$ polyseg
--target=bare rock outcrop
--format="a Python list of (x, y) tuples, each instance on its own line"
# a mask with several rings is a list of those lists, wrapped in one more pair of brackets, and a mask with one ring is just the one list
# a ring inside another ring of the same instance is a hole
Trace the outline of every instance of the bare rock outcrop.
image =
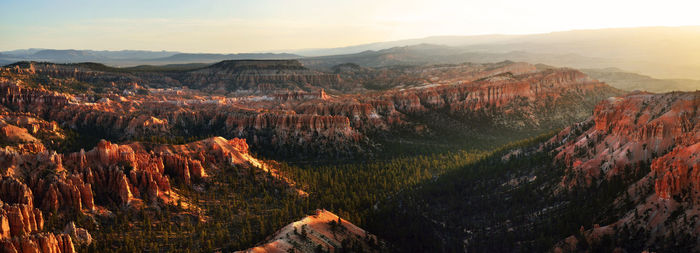
[(20, 253), (45, 252), (72, 253), (75, 252), (75, 248), (69, 235), (61, 234), (56, 235), (51, 233), (37, 233), (31, 235), (0, 240), (0, 246), (3, 248), (4, 252), (16, 252)]
[[(679, 238), (696, 238), (699, 232), (695, 219), (700, 213), (695, 207), (700, 201), (700, 127), (700, 92), (652, 94), (639, 93), (607, 99), (597, 106), (593, 117), (586, 122), (569, 127), (551, 139), (546, 145), (557, 145), (555, 162), (567, 168), (559, 189), (570, 189), (574, 187), (596, 187), (601, 181), (619, 178), (634, 180), (612, 205), (618, 208), (624, 207), (623, 203), (634, 203), (632, 209), (623, 214), (620, 219), (612, 223), (581, 231), (582, 237), (570, 237), (558, 243), (554, 251), (575, 249), (580, 240), (586, 240), (588, 244), (594, 243), (608, 235), (619, 234), (623, 231), (635, 231), (640, 236), (635, 243), (640, 247), (659, 246), (659, 240), (675, 240)], [(695, 251), (700, 248), (697, 243), (684, 242)]]
[(63, 233), (69, 235), (76, 244), (83, 244), (87, 245), (91, 244), (93, 240), (92, 237), (86, 229), (82, 228), (77, 228), (74, 222), (69, 222), (64, 229)]
[[(657, 95), (649, 94), (634, 94), (623, 97), (611, 98), (600, 103), (594, 111), (594, 115), (588, 125), (593, 125), (588, 129), (567, 128), (549, 142), (554, 144), (563, 143), (557, 150), (556, 160), (561, 163), (567, 165), (569, 172), (562, 182), (565, 186), (588, 185), (601, 179), (621, 175), (626, 168), (633, 169), (639, 167), (639, 163), (650, 164), (657, 164), (652, 167), (662, 178), (668, 165), (662, 162), (668, 159), (656, 160), (671, 152), (671, 156), (683, 154), (691, 158), (692, 148), (700, 139), (700, 120), (697, 110), (700, 105), (700, 94), (696, 93), (670, 93)], [(692, 158), (687, 165), (693, 167)], [(660, 182), (660, 189), (666, 185)]]
[(44, 226), (43, 213), (38, 209), (26, 204), (7, 204), (0, 202), (0, 246), (4, 252), (58, 252), (62, 253), (75, 252), (73, 243), (69, 235), (65, 234), (55, 234), (47, 232), (41, 232)]
[[(26, 88), (22, 81), (34, 75), (45, 75), (65, 81), (76, 79), (105, 86), (106, 79), (114, 77), (115, 87), (136, 83), (160, 87), (166, 84), (156, 77), (158, 73), (127, 73), (107, 72), (102, 68), (92, 69), (87, 65), (55, 65), (32, 63), (16, 70), (19, 80), (4, 80), (4, 89), (0, 89), (0, 103), (14, 110), (42, 115), (66, 128), (94, 132), (114, 140), (141, 139), (213, 134), (229, 137), (246, 138), (256, 148), (282, 153), (349, 156), (369, 150), (374, 145), (366, 137), (375, 133), (388, 134), (397, 129), (409, 129), (414, 123), (407, 119), (416, 115), (449, 114), (441, 117), (458, 118), (468, 121), (484, 121), (499, 127), (518, 129), (554, 124), (565, 125), (587, 116), (590, 112), (585, 105), (593, 105), (598, 99), (617, 93), (613, 89), (572, 69), (556, 69), (538, 70), (534, 65), (510, 62), (483, 64), (442, 65), (384, 69), (366, 69), (351, 73), (344, 71), (332, 74), (306, 69), (295, 61), (227, 61), (197, 70), (159, 74), (189, 85), (189, 90), (178, 90), (178, 96), (132, 96), (128, 98), (113, 94), (106, 94), (99, 100), (89, 95), (73, 95), (57, 93), (40, 88)], [(342, 94), (331, 96), (325, 93), (325, 89), (346, 90), (338, 87), (355, 82), (381, 83), (387, 80), (399, 81), (388, 86), (389, 90), (356, 94)], [(237, 98), (224, 98), (213, 96), (201, 96), (203, 92), (234, 92)], [(190, 96), (184, 100), (181, 95)]]
[(305, 217), (282, 228), (269, 237), (265, 242), (258, 246), (238, 252), (248, 252), (252, 253), (265, 252), (312, 252), (320, 248), (329, 252), (340, 252), (350, 249), (351, 245), (355, 247), (351, 250), (357, 250), (357, 246), (364, 252), (379, 252), (387, 250), (381, 241), (375, 236), (330, 212), (325, 210), (318, 210), (313, 214)]

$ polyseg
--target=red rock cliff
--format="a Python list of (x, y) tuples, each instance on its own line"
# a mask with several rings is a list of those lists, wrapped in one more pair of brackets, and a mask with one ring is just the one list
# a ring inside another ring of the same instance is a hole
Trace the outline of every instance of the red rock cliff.
[[(639, 163), (655, 164), (652, 168), (662, 177), (671, 162), (662, 162), (678, 155), (685, 155), (689, 160), (687, 166), (694, 166), (691, 146), (695, 145), (700, 139), (700, 117), (697, 111), (700, 104), (700, 93), (694, 93), (672, 93), (656, 95), (650, 94), (635, 94), (617, 98), (611, 98), (600, 103), (596, 108), (592, 119), (593, 127), (577, 135), (570, 127), (550, 142), (557, 143), (565, 142), (557, 151), (556, 159), (569, 167), (569, 173), (562, 183), (568, 186), (580, 184), (586, 185), (601, 178), (619, 175), (626, 168), (637, 168)], [(658, 191), (666, 192), (666, 184), (659, 182)], [(668, 197), (668, 193), (659, 194)]]

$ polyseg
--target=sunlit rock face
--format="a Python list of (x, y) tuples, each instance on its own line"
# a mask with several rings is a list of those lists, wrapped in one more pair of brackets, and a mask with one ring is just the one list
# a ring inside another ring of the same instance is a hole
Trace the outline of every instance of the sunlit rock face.
[[(74, 246), (70, 237), (66, 234), (56, 234), (49, 232), (42, 232), (44, 229), (44, 218), (41, 210), (33, 206), (33, 198), (31, 190), (25, 185), (15, 179), (8, 177), (3, 177), (0, 183), (0, 219), (0, 245), (4, 252), (74, 252)], [(88, 232), (84, 232), (85, 236), (89, 236)]]
[[(43, 63), (28, 63), (0, 69), (0, 136), (9, 142), (0, 151), (1, 174), (0, 199), (9, 205), (24, 206), (27, 216), (7, 215), (7, 230), (2, 230), (3, 238), (15, 248), (50, 247), (66, 249), (89, 240), (82, 230), (66, 225), (65, 234), (48, 234), (39, 227), (41, 215), (79, 211), (86, 215), (110, 215), (112, 211), (179, 205), (185, 210), (196, 210), (197, 204), (176, 193), (175, 185), (190, 185), (196, 188), (216, 179), (217, 173), (225, 169), (244, 175), (250, 171), (264, 171), (267, 179), (300, 196), (308, 195), (275, 168), (275, 164), (256, 159), (249, 149), (326, 159), (371, 154), (380, 143), (373, 137), (392, 138), (419, 135), (437, 128), (432, 120), (450, 119), (459, 129), (540, 130), (566, 125), (588, 117), (594, 104), (620, 92), (573, 69), (541, 69), (526, 63), (469, 64), (374, 68), (345, 65), (328, 72), (307, 69), (296, 61), (225, 61), (206, 67), (183, 71), (127, 71), (91, 64), (63, 65)], [(377, 251), (376, 238), (344, 220), (332, 224), (338, 217), (325, 211), (321, 211), (283, 229), (263, 249), (298, 247), (302, 251), (314, 250), (319, 246), (329, 251), (344, 248), (343, 239), (354, 238), (367, 251)], [(97, 138), (88, 146), (55, 152), (61, 141), (71, 141), (71, 131)], [(603, 124), (593, 129), (608, 129), (607, 124), (620, 118), (616, 115), (604, 116), (605, 108), (615, 106), (612, 100), (601, 104), (590, 124)], [(686, 181), (665, 175), (658, 188), (669, 189), (664, 199), (682, 192)], [(306, 243), (293, 231), (304, 226), (312, 243)], [(654, 167), (661, 175), (668, 164), (678, 164), (674, 159)], [(666, 130), (648, 129), (646, 136), (655, 136)], [(688, 171), (680, 167), (678, 175), (693, 176), (688, 163)], [(11, 224), (16, 228), (26, 232), (13, 236)], [(573, 164), (565, 154), (560, 161)]]
[(330, 252), (339, 252), (351, 249), (357, 251), (358, 247), (363, 252), (380, 252), (387, 249), (383, 247), (382, 243), (373, 235), (330, 212), (325, 210), (318, 210), (313, 214), (305, 217), (282, 228), (269, 237), (267, 241), (256, 247), (238, 252), (256, 253), (261, 252), (313, 252), (320, 248)]
[(134, 72), (122, 71), (99, 64), (84, 63), (78, 64), (59, 64), (28, 62), (19, 63), (3, 70), (16, 76), (48, 76), (59, 79), (50, 84), (59, 86), (71, 84), (73, 81), (89, 83), (106, 89), (122, 91), (136, 91), (147, 85), (154, 88), (169, 87), (184, 87), (216, 93), (238, 92), (242, 94), (261, 94), (283, 90), (300, 90), (312, 87), (337, 87), (341, 80), (338, 74), (328, 73), (311, 70), (304, 67), (296, 60), (231, 60), (220, 62), (207, 67), (188, 71), (151, 72), (140, 71)]
[(287, 89), (296, 90), (308, 86), (329, 88), (337, 85), (340, 81), (339, 75), (310, 70), (304, 67), (297, 60), (266, 60), (262, 61), (248, 60), (233, 60), (231, 61), (225, 61), (215, 64), (203, 69), (190, 72), (179, 78), (182, 83), (193, 84), (189, 87), (209, 91), (239, 91), (251, 93), (262, 93), (282, 89)]
[[(64, 155), (46, 151), (34, 154), (19, 154), (9, 149), (0, 151), (0, 158), (8, 168), (5, 173), (9, 175), (2, 183), (0, 195), (4, 201), (15, 203), (36, 203), (42, 210), (55, 211), (70, 208), (77, 210), (92, 211), (96, 206), (96, 202), (107, 203), (111, 202), (120, 205), (134, 205), (146, 200), (158, 199), (169, 203), (179, 198), (171, 189), (170, 181), (174, 178), (188, 184), (192, 182), (206, 179), (210, 173), (206, 170), (218, 170), (222, 166), (254, 167), (263, 170), (273, 170), (270, 166), (252, 157), (244, 140), (238, 139), (227, 140), (220, 137), (215, 137), (182, 145), (161, 145), (134, 143), (119, 145), (102, 140), (94, 149)], [(23, 183), (13, 177), (29, 174)]]
[(0, 80), (0, 102), (5, 106), (13, 110), (20, 112), (31, 112), (42, 115), (53, 108), (60, 108), (70, 103), (71, 96), (39, 88), (27, 88), (22, 85), (22, 82), (12, 82)]
[[(94, 70), (87, 66), (56, 65), (32, 63), (23, 67), (19, 65), (3, 70), (9, 78), (1, 82), (0, 96), (4, 105), (18, 112), (40, 115), (66, 129), (94, 132), (112, 140), (123, 140), (158, 137), (217, 135), (244, 138), (255, 148), (280, 152), (291, 150), (298, 154), (330, 156), (349, 156), (370, 152), (375, 143), (367, 137), (372, 134), (386, 135), (401, 129), (421, 129), (430, 132), (423, 123), (409, 120), (413, 116), (435, 115), (442, 118), (457, 118), (465, 122), (485, 122), (482, 127), (493, 126), (510, 129), (547, 128), (571, 123), (587, 116), (590, 112), (587, 105), (618, 92), (604, 84), (588, 78), (580, 72), (569, 69), (538, 69), (533, 65), (522, 63), (470, 64), (423, 66), (394, 69), (341, 69), (332, 74), (306, 69), (295, 61), (226, 61), (201, 69), (181, 72), (125, 73)], [(89, 82), (104, 84), (105, 80), (95, 80), (85, 77), (116, 79), (103, 88), (113, 93), (96, 96), (59, 93), (39, 87), (30, 88), (22, 82), (38, 73), (51, 76), (53, 81), (67, 83), (76, 78)], [(191, 89), (163, 90), (152, 89), (152, 95), (139, 95), (119, 93), (150, 86), (161, 87), (166, 85), (152, 78), (159, 75), (172, 79), (198, 77), (187, 82)], [(361, 87), (367, 83), (387, 83), (387, 90), (371, 92)], [(224, 91), (233, 98), (211, 95), (236, 86), (235, 91)], [(138, 87), (126, 85), (137, 81)], [(333, 90), (334, 94), (326, 93), (326, 89)]]
[(446, 109), (453, 113), (465, 115), (484, 113), (493, 117), (506, 117), (510, 114), (518, 114), (530, 120), (519, 122), (498, 122), (502, 124), (518, 124), (537, 125), (542, 119), (538, 118), (538, 109), (547, 110), (555, 110), (547, 106), (561, 105), (565, 106), (570, 102), (563, 99), (564, 95), (575, 96), (574, 99), (582, 100), (583, 96), (595, 94), (615, 94), (607, 85), (597, 81), (589, 79), (579, 71), (566, 69), (556, 69), (517, 75), (506, 73), (467, 83), (454, 85), (442, 85), (401, 90), (389, 92), (380, 96), (384, 99), (393, 102), (395, 108), (400, 111), (406, 113), (426, 112), (438, 109)]
[(19, 237), (14, 237), (11, 239), (4, 239), (0, 241), (0, 247), (2, 247), (5, 252), (28, 252), (26, 253), (35, 252), (51, 252), (70, 253), (75, 252), (75, 248), (70, 236), (66, 234), (55, 234), (47, 232), (42, 233), (36, 233)]
[[(697, 112), (699, 104), (699, 93), (689, 93), (647, 94), (633, 94), (622, 97), (612, 97), (602, 102), (596, 107), (593, 117), (587, 121), (566, 129), (549, 142), (553, 144), (564, 143), (557, 150), (556, 160), (568, 167), (569, 173), (562, 182), (562, 186), (569, 187), (580, 185), (588, 185), (601, 179), (621, 175), (626, 169), (636, 169), (641, 163), (652, 164), (652, 170), (658, 175), (662, 176), (667, 172), (664, 165), (670, 165), (671, 161), (663, 162), (676, 154), (688, 157), (695, 151), (693, 147), (700, 139), (700, 121)], [(694, 158), (686, 161), (688, 166), (694, 166)], [(658, 181), (660, 189), (665, 187), (663, 181)], [(660, 195), (668, 197), (665, 193)]]
[[(623, 231), (641, 231), (643, 236), (638, 238), (645, 246), (657, 245), (659, 240), (678, 238), (696, 238), (700, 230), (693, 217), (700, 214), (695, 206), (700, 202), (700, 178), (698, 174), (700, 161), (700, 92), (674, 92), (663, 94), (636, 93), (608, 99), (598, 105), (591, 119), (568, 128), (549, 140), (548, 145), (559, 146), (555, 150), (555, 163), (565, 167), (566, 173), (560, 185), (561, 190), (580, 188), (594, 188), (603, 181), (615, 182), (635, 180), (611, 205), (620, 209), (626, 203), (633, 203), (633, 209), (626, 212), (618, 221), (581, 231), (588, 244), (595, 243), (606, 235), (619, 234)], [(582, 239), (572, 236), (556, 245), (555, 251), (564, 251), (575, 249)], [(700, 247), (697, 243), (687, 242), (695, 251)]]
[(225, 139), (220, 136), (180, 145), (148, 144), (136, 142), (121, 145), (102, 140), (92, 150), (65, 154), (60, 154), (50, 151), (31, 153), (20, 153), (13, 147), (0, 148), (0, 162), (3, 166), (3, 177), (0, 181), (0, 241), (5, 249), (13, 248), (19, 252), (31, 252), (37, 247), (42, 252), (72, 252), (74, 248), (71, 236), (80, 242), (89, 244), (91, 238), (88, 231), (81, 228), (68, 228), (65, 234), (55, 234), (43, 232), (43, 212), (53, 214), (70, 211), (79, 211), (91, 216), (108, 212), (106, 208), (116, 206), (120, 208), (140, 208), (144, 205), (177, 204), (188, 207), (187, 201), (172, 190), (170, 181), (179, 180), (186, 184), (209, 180), (209, 175), (229, 166), (246, 172), (250, 169), (265, 171), (278, 184), (286, 185), (291, 192), (306, 197), (306, 193), (295, 188), (295, 183), (282, 175), (272, 166), (253, 157), (249, 152), (247, 143), (242, 139)]

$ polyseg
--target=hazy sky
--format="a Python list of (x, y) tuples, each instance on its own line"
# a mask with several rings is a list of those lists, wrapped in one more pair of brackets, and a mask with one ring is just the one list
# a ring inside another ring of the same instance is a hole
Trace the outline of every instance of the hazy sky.
[(558, 0), (461, 0), (434, 0), (422, 1), (400, 0), (215, 0), (208, 1), (148, 0), (88, 0), (0, 0), (0, 50), (35, 48), (118, 50), (125, 49), (170, 50), (189, 52), (216, 52), (227, 53), (290, 49), (337, 47), (373, 42), (441, 35), (506, 34), (538, 33), (576, 29), (619, 27), (700, 25), (700, 4), (692, 0), (637, 1), (593, 0), (582, 1)]

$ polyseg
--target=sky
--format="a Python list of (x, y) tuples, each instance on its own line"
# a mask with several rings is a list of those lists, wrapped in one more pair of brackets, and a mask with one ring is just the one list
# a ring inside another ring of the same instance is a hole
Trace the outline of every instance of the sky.
[(199, 1), (161, 0), (127, 0), (115, 1), (89, 0), (0, 0), (0, 51), (31, 48), (114, 50), (162, 50), (199, 53), (232, 53), (274, 51), (313, 48), (330, 48), (376, 42), (444, 35), (523, 34), (570, 30), (622, 27), (700, 25), (700, 1), (686, 0), (649, 1), (645, 0), (592, 0), (582, 1), (560, 0), (460, 0), (431, 0), (427, 1), (395, 0), (206, 0)]

